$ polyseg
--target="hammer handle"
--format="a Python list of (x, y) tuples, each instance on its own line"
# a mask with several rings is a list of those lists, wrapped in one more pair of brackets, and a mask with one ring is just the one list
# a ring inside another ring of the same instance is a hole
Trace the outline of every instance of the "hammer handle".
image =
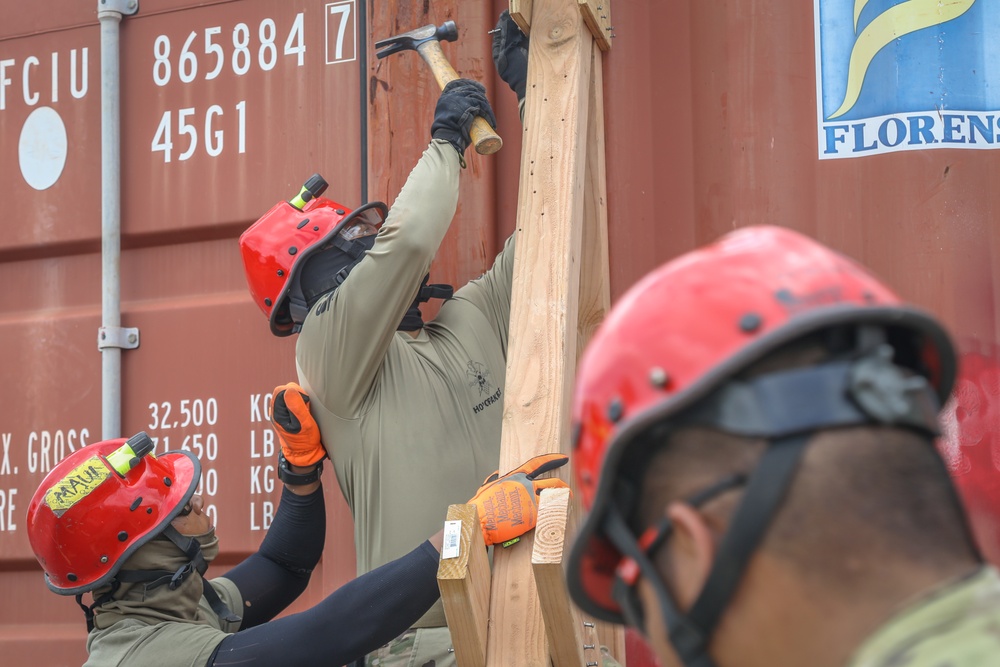
[[(450, 82), (460, 77), (445, 56), (437, 40), (431, 40), (419, 45), (417, 49), (421, 56), (430, 68), (441, 90)], [(502, 146), (502, 139), (493, 129), (484, 118), (477, 116), (473, 121), (470, 131), (470, 137), (477, 153), (485, 155), (497, 152)]]

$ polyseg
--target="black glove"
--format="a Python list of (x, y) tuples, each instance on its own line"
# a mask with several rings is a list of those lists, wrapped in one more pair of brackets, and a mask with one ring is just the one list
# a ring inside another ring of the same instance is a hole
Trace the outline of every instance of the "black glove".
[(498, 74), (510, 87), (516, 94), (519, 102), (524, 99), (526, 87), (529, 40), (511, 17), (508, 10), (504, 10), (500, 16), (496, 28), (497, 32), (493, 32), (492, 55)]
[(495, 129), (496, 119), (487, 98), (484, 86), (478, 82), (466, 79), (458, 79), (447, 84), (438, 100), (431, 132), (433, 138), (446, 140), (454, 146), (461, 156), (471, 141), (469, 131), (475, 116), (481, 116)]

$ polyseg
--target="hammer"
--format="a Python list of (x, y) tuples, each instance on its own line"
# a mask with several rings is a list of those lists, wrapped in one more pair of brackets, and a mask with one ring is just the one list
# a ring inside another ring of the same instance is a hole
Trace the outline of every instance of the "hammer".
[[(416, 50), (431, 69), (441, 90), (450, 82), (459, 78), (457, 73), (442, 52), (440, 45), (440, 40), (455, 41), (459, 37), (455, 21), (447, 21), (438, 27), (432, 24), (376, 42), (374, 47), (381, 50), (376, 52), (376, 56), (380, 59), (397, 52), (407, 50)], [(496, 152), (502, 147), (502, 140), (484, 118), (476, 116), (470, 128), (470, 137), (478, 154), (491, 154)]]

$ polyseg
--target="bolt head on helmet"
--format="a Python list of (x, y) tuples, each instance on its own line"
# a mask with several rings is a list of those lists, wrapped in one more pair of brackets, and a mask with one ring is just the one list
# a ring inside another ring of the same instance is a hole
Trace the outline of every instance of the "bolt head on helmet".
[(299, 279), (306, 260), (342, 233), (348, 241), (359, 236), (355, 229), (365, 229), (367, 233), (376, 233), (381, 226), (388, 212), (385, 203), (373, 202), (352, 211), (333, 201), (322, 197), (312, 198), (300, 209), (285, 201), (279, 202), (241, 235), (239, 243), (249, 290), (254, 301), (269, 320), (271, 332), (279, 337), (294, 334), (301, 322), (296, 322), (290, 310), (290, 296)]
[(927, 378), (943, 405), (952, 387), (956, 365), (953, 347), (941, 325), (922, 311), (903, 304), (896, 295), (860, 265), (806, 237), (783, 227), (758, 226), (738, 229), (713, 244), (675, 259), (645, 277), (621, 298), (591, 341), (579, 366), (572, 409), (575, 428), (574, 463), (583, 503), (590, 511), (572, 549), (568, 565), (569, 588), (576, 603), (596, 617), (618, 623), (626, 622), (611, 590), (623, 555), (603, 530), (606, 517), (617, 501), (615, 488), (620, 465), (645, 431), (655, 424), (662, 424), (703, 399), (746, 367), (789, 342), (830, 327), (871, 324), (903, 333), (920, 353), (918, 372)]
[(168, 452), (156, 457), (151, 453), (123, 459), (119, 453), (124, 445), (136, 446), (149, 439), (144, 432), (129, 439), (108, 440), (86, 446), (69, 455), (47, 474), (30, 501), (27, 516), (29, 543), (43, 570), (49, 589), (61, 595), (75, 595), (109, 584), (128, 557), (163, 530), (181, 511), (194, 493), (200, 479), (201, 467), (197, 457), (186, 451)]

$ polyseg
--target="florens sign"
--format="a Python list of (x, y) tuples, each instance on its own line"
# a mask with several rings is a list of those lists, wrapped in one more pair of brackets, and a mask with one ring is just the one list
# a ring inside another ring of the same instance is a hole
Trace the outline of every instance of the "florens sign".
[(938, 148), (988, 149), (1000, 147), (1000, 4), (990, 0), (815, 0), (818, 131), (818, 154), (821, 159), (854, 157), (907, 150)]

